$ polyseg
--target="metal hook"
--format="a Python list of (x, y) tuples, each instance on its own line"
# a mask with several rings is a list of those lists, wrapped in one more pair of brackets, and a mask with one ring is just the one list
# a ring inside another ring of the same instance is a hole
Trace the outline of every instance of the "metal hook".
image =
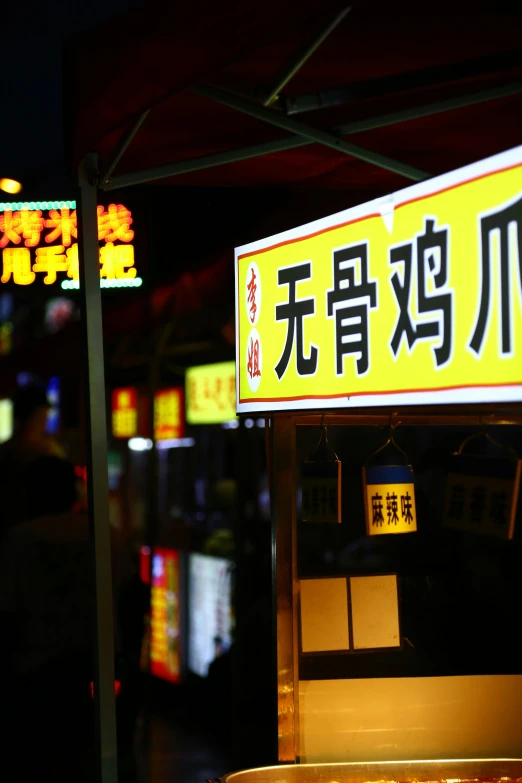
[[(468, 444), (474, 440), (484, 437), (488, 442), (500, 449), (508, 452), (513, 460), (518, 461), (519, 457), (515, 449), (511, 446), (501, 443), (491, 436), (487, 429), (471, 435), (464, 439), (457, 451), (454, 452), (454, 456), (461, 456), (463, 451)], [(484, 422), (483, 426), (485, 429), (487, 426)]]
[(323, 442), (324, 437), (324, 445), (328, 451), (332, 453), (335, 459), (335, 461), (339, 461), (339, 458), (336, 453), (331, 447), (328, 441), (328, 425), (324, 426), (324, 419), (325, 415), (323, 413), (321, 417), (320, 432), (319, 439), (316, 446), (309, 456), (307, 456), (305, 460), (306, 462), (311, 461), (310, 457), (319, 451)]
[(394, 431), (401, 424), (400, 420), (393, 424), (393, 417), (398, 414), (392, 413), (390, 416), (389, 432), (388, 437), (384, 444), (383, 444), (368, 456), (365, 464), (368, 465), (371, 459), (381, 452), (390, 445), (394, 446), (396, 450), (400, 452), (405, 459), (407, 465), (410, 466), (408, 455), (406, 453), (395, 440)]

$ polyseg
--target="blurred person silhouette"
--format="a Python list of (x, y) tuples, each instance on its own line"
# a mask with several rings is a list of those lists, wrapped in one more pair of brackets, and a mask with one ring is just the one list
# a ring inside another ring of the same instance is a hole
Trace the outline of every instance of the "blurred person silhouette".
[(44, 387), (34, 384), (18, 388), (13, 398), (14, 432), (12, 438), (0, 446), (0, 496), (2, 500), (0, 508), (0, 535), (4, 534), (11, 525), (28, 518), (28, 510), (22, 484), (22, 475), (25, 468), (32, 460), (44, 455), (64, 456), (63, 452), (55, 439), (46, 433), (48, 413), (50, 406)]
[[(26, 495), (28, 519), (11, 528), (3, 542), (0, 578), (0, 620), (4, 633), (2, 670), (5, 679), (10, 730), (3, 735), (6, 745), (3, 760), (9, 760), (16, 779), (25, 780), (34, 774), (55, 780), (90, 780), (94, 736), (92, 643), (94, 597), (93, 586), (93, 562), (87, 515), (74, 511), (78, 504), (77, 477), (73, 465), (57, 456), (41, 456), (30, 462), (23, 473), (22, 481)], [(117, 669), (123, 670), (119, 660), (125, 658), (118, 621), (121, 603), (133, 582), (136, 573), (123, 536), (111, 530), (113, 587), (115, 610)], [(125, 673), (117, 672), (117, 678), (122, 680), (122, 695), (125, 688)], [(126, 762), (127, 780), (132, 779), (130, 761)], [(125, 736), (122, 743), (128, 748), (129, 740)], [(132, 670), (132, 653), (127, 668)]]

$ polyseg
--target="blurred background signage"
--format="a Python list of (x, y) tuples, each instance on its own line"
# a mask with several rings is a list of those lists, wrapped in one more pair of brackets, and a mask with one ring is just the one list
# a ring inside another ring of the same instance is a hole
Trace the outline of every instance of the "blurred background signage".
[(187, 422), (194, 425), (203, 424), (221, 424), (236, 418), (236, 382), (235, 361), (230, 361), (194, 367), (187, 370), (186, 379), (187, 411), (186, 409)]
[(175, 683), (180, 682), (181, 674), (180, 627), (181, 623), (180, 604), (180, 577), (179, 554), (176, 550), (161, 548), (156, 548), (153, 553), (151, 596), (150, 670), (151, 674), (165, 680)]
[(135, 437), (138, 433), (138, 394), (136, 389), (132, 387), (126, 387), (113, 390), (112, 395), (112, 433), (115, 438), (120, 439), (129, 439)]
[(189, 639), (188, 664), (191, 671), (201, 677), (206, 677), (211, 663), (229, 650), (232, 643), (233, 621), (232, 598), (232, 561), (224, 558), (212, 557), (191, 552), (189, 559)]
[(161, 441), (174, 440), (183, 438), (184, 432), (184, 399), (183, 390), (180, 386), (157, 391), (154, 398), (154, 440)]
[[(18, 286), (30, 286), (40, 279), (44, 285), (61, 284), (62, 289), (79, 289), (78, 228), (76, 201), (0, 202), (0, 248), (2, 255), (2, 265), (1, 284), (13, 283)], [(107, 207), (98, 206), (98, 238), (100, 242), (100, 272), (101, 286), (105, 288), (138, 287), (143, 283), (136, 270), (133, 244), (134, 234), (132, 213), (122, 204), (111, 204)]]
[(13, 431), (13, 402), (9, 399), (2, 399), (0, 402), (0, 443), (3, 443), (7, 441), (12, 437)]

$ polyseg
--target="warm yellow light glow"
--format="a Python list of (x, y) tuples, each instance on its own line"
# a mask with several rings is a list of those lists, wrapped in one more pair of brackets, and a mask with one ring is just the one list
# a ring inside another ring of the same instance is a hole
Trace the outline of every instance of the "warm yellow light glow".
[(184, 397), (182, 388), (174, 388), (157, 391), (154, 398), (154, 439), (157, 441), (169, 440), (182, 438), (184, 434)]
[(7, 399), (0, 400), (0, 443), (3, 443), (11, 438), (13, 433), (13, 404), (11, 400)]
[(219, 424), (236, 419), (236, 393), (235, 362), (231, 361), (189, 368), (186, 374), (187, 404), (187, 421), (191, 424)]
[(301, 622), (301, 636), (302, 652), (307, 653), (329, 651), (345, 651), (349, 649), (348, 600), (346, 578), (328, 578), (326, 579), (305, 579), (300, 581)]
[[(518, 716), (522, 692), (522, 677), (518, 675), (467, 675), (459, 676), (410, 677), (357, 679), (307, 680), (299, 682), (299, 743), (301, 764), (340, 763), (346, 761), (346, 738), (350, 737), (350, 756), (367, 762), (378, 761), (382, 776), (388, 780), (415, 780), (415, 773), (394, 778), (393, 761), (407, 764), (406, 759), (422, 759), (423, 776), (435, 781), (437, 776), (429, 777), (429, 759), (436, 760), (437, 765), (459, 759), (459, 764), (471, 758), (470, 748), (479, 747), (485, 759), (513, 759), (520, 754), (520, 724), (512, 716)], [(297, 779), (285, 774), (286, 781), (293, 782)], [(464, 777), (455, 771), (447, 777)], [(357, 779), (348, 773), (343, 780)], [(381, 761), (385, 753), (388, 761)], [(488, 719), (494, 713), (495, 721)], [(446, 757), (437, 760), (437, 755)], [(385, 774), (388, 765), (392, 768)], [(422, 718), (411, 719), (422, 714)]]
[(19, 193), (22, 189), (21, 183), (15, 180), (7, 178), (0, 178), (0, 189), (10, 194), (15, 194)]
[(114, 438), (127, 439), (132, 439), (138, 434), (138, 393), (134, 387), (126, 388), (115, 389), (112, 394), (112, 430)]
[[(57, 273), (66, 273), (69, 280), (61, 280), (63, 288), (78, 288), (79, 278), (78, 235), (78, 222), (75, 202), (26, 202), (6, 203), (0, 201), (0, 248), (3, 265), (1, 282), (5, 284), (12, 279), (16, 285), (29, 285), (36, 280), (36, 273), (45, 273), (44, 284), (51, 285), (57, 282)], [(103, 206), (97, 208), (98, 224), (98, 238), (105, 243), (100, 247), (100, 276), (103, 282), (101, 287), (139, 287), (143, 282), (137, 275), (133, 245), (129, 244), (135, 235), (130, 227), (133, 222), (132, 213), (123, 205), (110, 204), (107, 212)]]

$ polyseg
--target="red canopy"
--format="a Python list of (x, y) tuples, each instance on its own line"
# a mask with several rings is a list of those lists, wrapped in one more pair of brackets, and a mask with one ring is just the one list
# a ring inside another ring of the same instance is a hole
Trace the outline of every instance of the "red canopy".
[[(355, 202), (402, 187), (409, 181), (400, 175), (288, 130), (285, 123), (298, 121), (301, 131), (327, 131), (330, 140), (341, 139), (420, 170), (435, 175), (520, 143), (522, 52), (519, 48), (521, 13), (517, 3), (443, 0), (435, 4), (354, 0), (350, 10), (279, 93), (279, 99), (263, 110), (263, 101), (296, 59), (340, 15), (348, 0), (304, 0), (289, 2), (268, 0), (256, 6), (237, 0), (224, 4), (165, 4), (149, 0), (110, 23), (73, 41), (65, 58), (70, 79), (65, 110), (72, 163), (76, 165), (87, 152), (98, 150), (105, 164), (145, 109), (151, 110), (124, 153), (112, 177), (115, 185), (122, 174), (295, 137), (295, 148), (182, 174), (166, 181), (182, 185), (286, 185), (343, 189)], [(193, 90), (204, 84), (221, 89), (216, 99), (240, 98), (241, 112)], [(432, 114), (417, 107), (453, 99), (448, 111)], [(245, 105), (266, 113), (263, 119), (244, 113)], [(486, 102), (477, 102), (477, 92), (492, 91), (480, 98), (499, 96)], [(453, 109), (464, 95), (473, 105)], [(394, 124), (381, 116), (399, 112)]]

